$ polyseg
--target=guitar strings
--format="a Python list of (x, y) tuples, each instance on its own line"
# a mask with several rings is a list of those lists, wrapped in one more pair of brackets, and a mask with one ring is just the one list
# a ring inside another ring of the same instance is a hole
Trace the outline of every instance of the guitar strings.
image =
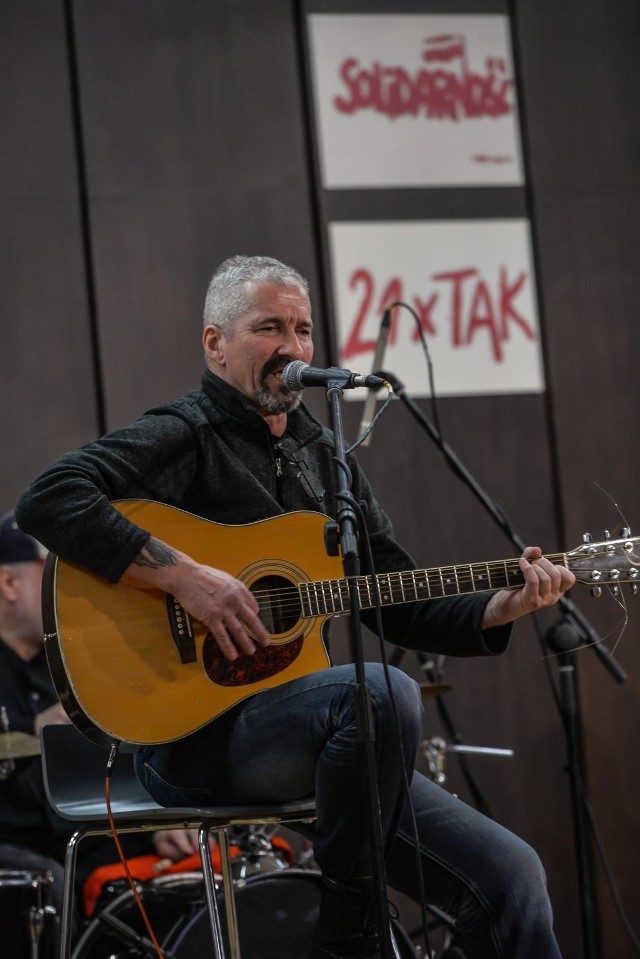
[[(480, 592), (498, 588), (495, 583), (480, 584), (476, 570), (486, 572), (489, 579), (506, 576), (507, 581), (504, 585), (509, 586), (508, 577), (521, 573), (518, 558), (493, 562), (385, 573), (355, 577), (358, 592), (374, 593), (376, 579), (378, 590), (392, 592), (392, 603), (404, 597), (405, 591), (414, 593), (405, 600), (411, 602), (421, 598), (420, 593), (425, 591), (430, 595), (432, 589), (438, 588), (437, 598), (455, 595), (447, 592), (447, 588), (453, 586), (474, 586), (474, 591)], [(280, 612), (293, 612), (299, 609), (302, 601), (299, 586), (293, 585), (289, 587), (271, 588), (253, 591), (253, 595), (265, 611), (277, 608)], [(300, 585), (307, 587), (307, 600), (312, 603), (324, 599), (329, 607), (331, 600), (348, 598), (349, 578), (337, 578), (310, 582), (302, 581)], [(566, 554), (551, 554), (545, 557), (553, 562), (562, 563)], [(336, 611), (327, 607), (328, 612)]]
[[(391, 592), (391, 602), (382, 601), (381, 605), (389, 605), (401, 601), (411, 602), (424, 598), (430, 598), (432, 589), (439, 589), (435, 598), (456, 595), (460, 587), (473, 586), (473, 591), (481, 592), (499, 588), (495, 583), (484, 584), (476, 571), (486, 572), (490, 581), (498, 574), (506, 579), (504, 586), (510, 586), (509, 577), (521, 573), (518, 558), (484, 563), (453, 565), (443, 567), (359, 576), (355, 578), (358, 593), (372, 595), (375, 591), (375, 584), (380, 592)], [(318, 605), (321, 600), (326, 612), (335, 614), (335, 603), (349, 596), (349, 578), (337, 578), (310, 582), (303, 581), (298, 585), (257, 590), (253, 593), (262, 609), (267, 612), (277, 610), (282, 614), (299, 612), (302, 602), (300, 586), (307, 587), (307, 602)], [(574, 572), (588, 576), (593, 570), (592, 562), (600, 556), (609, 556), (609, 552), (605, 549), (584, 556), (584, 565), (574, 561), (569, 566)], [(547, 554), (545, 558), (558, 565), (566, 565), (567, 553)], [(405, 598), (405, 590), (413, 595)], [(448, 592), (449, 587), (455, 587), (454, 591)], [(420, 596), (426, 591), (429, 596)]]
[[(492, 589), (517, 585), (509, 582), (509, 576), (521, 575), (519, 558), (482, 563), (473, 563), (359, 576), (355, 578), (359, 598), (367, 600), (362, 608), (373, 608), (377, 602), (371, 603), (371, 596), (380, 593), (382, 606), (448, 596), (471, 591), (466, 588), (473, 585), (473, 592), (485, 592)], [(324, 612), (330, 615), (348, 610), (343, 601), (349, 599), (349, 578), (338, 579), (320, 580), (283, 587), (255, 590), (253, 594), (264, 613), (277, 611), (281, 615), (301, 616), (301, 607), (304, 601), (318, 609), (308, 615), (314, 616)], [(572, 553), (549, 553), (544, 557), (557, 565), (567, 566), (581, 572), (577, 559), (583, 558), (588, 570), (599, 556), (611, 557), (610, 548), (611, 544), (607, 542), (607, 548), (578, 555), (572, 564), (566, 562)], [(491, 582), (499, 576), (504, 578), (505, 582)], [(480, 572), (488, 574), (486, 585)], [(301, 587), (306, 587), (306, 598), (301, 594)], [(626, 627), (626, 618), (621, 631)]]

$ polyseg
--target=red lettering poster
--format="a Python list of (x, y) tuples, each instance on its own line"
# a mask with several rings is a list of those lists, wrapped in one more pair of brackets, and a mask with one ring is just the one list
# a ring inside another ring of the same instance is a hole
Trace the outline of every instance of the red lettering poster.
[[(428, 368), (420, 336), (421, 329), (432, 361), (437, 396), (542, 393), (544, 385), (529, 225), (525, 219), (460, 221), (329, 223), (332, 278), (340, 352), (339, 365), (358, 372), (370, 372), (383, 311), (394, 302), (406, 303), (409, 308), (394, 307), (383, 368), (397, 375), (413, 397), (429, 396)], [(363, 399), (359, 391), (345, 391), (350, 399)]]
[(362, 188), (489, 185), (521, 185), (523, 178), (516, 101), (507, 17), (495, 15), (371, 15), (315, 14), (308, 17), (312, 80), (322, 184), (326, 188)]

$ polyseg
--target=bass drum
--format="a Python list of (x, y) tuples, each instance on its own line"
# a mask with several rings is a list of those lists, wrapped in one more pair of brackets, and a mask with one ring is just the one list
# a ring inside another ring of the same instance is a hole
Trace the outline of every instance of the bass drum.
[[(291, 868), (283, 871), (253, 875), (235, 889), (241, 955), (243, 959), (300, 959), (309, 955), (318, 914), (321, 888), (320, 872)], [(211, 955), (212, 944), (209, 913), (205, 904), (200, 912), (184, 923), (183, 927), (174, 931), (169, 945), (175, 959), (204, 959)], [(416, 953), (402, 927), (393, 921), (394, 934), (398, 959), (415, 959)]]
[[(122, 881), (107, 891), (111, 898), (99, 902), (93, 917), (85, 928), (72, 953), (72, 959), (108, 959), (112, 957), (137, 959), (143, 955), (147, 959), (154, 952), (145, 952), (138, 941), (140, 937), (149, 938), (137, 904), (128, 883)], [(165, 946), (173, 931), (200, 913), (205, 901), (204, 885), (201, 873), (186, 872), (163, 876), (153, 880), (138, 883), (139, 893), (152, 928), (160, 944)]]
[[(291, 868), (281, 871), (253, 875), (236, 886), (235, 894), (242, 959), (300, 959), (309, 954), (318, 913), (321, 886), (319, 872), (308, 870)], [(162, 878), (145, 884), (142, 895), (153, 929), (163, 949), (175, 959), (209, 959), (213, 953), (210, 920), (205, 898), (202, 877), (197, 873)], [(145, 951), (135, 944), (135, 936), (147, 934), (130, 890), (111, 902), (86, 930), (73, 954), (73, 959), (122, 959), (143, 956)], [(403, 929), (393, 922), (398, 959), (415, 959), (416, 953)], [(224, 926), (224, 907), (220, 902), (221, 915)]]

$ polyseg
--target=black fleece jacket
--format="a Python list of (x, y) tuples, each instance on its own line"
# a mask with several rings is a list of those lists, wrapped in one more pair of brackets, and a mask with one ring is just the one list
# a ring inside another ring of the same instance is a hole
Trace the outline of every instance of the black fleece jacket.
[[(169, 403), (154, 407), (125, 429), (120, 429), (59, 458), (27, 487), (15, 508), (18, 524), (51, 551), (116, 583), (150, 537), (150, 533), (130, 522), (110, 505), (113, 500), (134, 498), (161, 502), (220, 523), (243, 524), (298, 510), (316, 510), (335, 518), (338, 511), (333, 461), (333, 435), (313, 418), (304, 406), (289, 414), (285, 442), (303, 459), (325, 493), (318, 499), (310, 496), (291, 455), (280, 458), (282, 476), (278, 476), (274, 438), (263, 419), (241, 393), (208, 371), (202, 377), (202, 386)], [(507, 626), (481, 632), (480, 621), (490, 594), (481, 593), (384, 608), (385, 638), (403, 647), (458, 656), (494, 654), (505, 650), (510, 631)], [(364, 473), (351, 456), (352, 493), (364, 506), (376, 573), (415, 569), (414, 560), (395, 542), (390, 521), (374, 497)], [(376, 628), (372, 611), (361, 614), (366, 626)], [(362, 573), (370, 572), (363, 560)]]

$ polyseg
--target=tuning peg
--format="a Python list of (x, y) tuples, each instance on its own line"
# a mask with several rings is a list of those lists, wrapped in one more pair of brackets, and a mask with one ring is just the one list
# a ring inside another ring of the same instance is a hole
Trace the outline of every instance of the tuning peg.
[(603, 532), (604, 532), (604, 538), (606, 539), (610, 539), (610, 531), (605, 529)]
[(630, 537), (631, 535), (631, 530), (630, 528), (625, 526), (620, 529), (619, 534), (620, 538), (626, 539)]
[(585, 544), (590, 544), (593, 540), (592, 534), (588, 532), (584, 532), (582, 536), (582, 539)]
[(616, 584), (617, 585), (612, 585), (610, 588), (613, 596), (619, 596), (620, 594), (620, 587)]
[(634, 582), (634, 583), (631, 584), (631, 593), (634, 597), (638, 594), (638, 584)]
[(599, 586), (592, 586), (590, 592), (591, 590), (591, 595), (595, 598), (600, 598), (602, 594), (602, 588)]

